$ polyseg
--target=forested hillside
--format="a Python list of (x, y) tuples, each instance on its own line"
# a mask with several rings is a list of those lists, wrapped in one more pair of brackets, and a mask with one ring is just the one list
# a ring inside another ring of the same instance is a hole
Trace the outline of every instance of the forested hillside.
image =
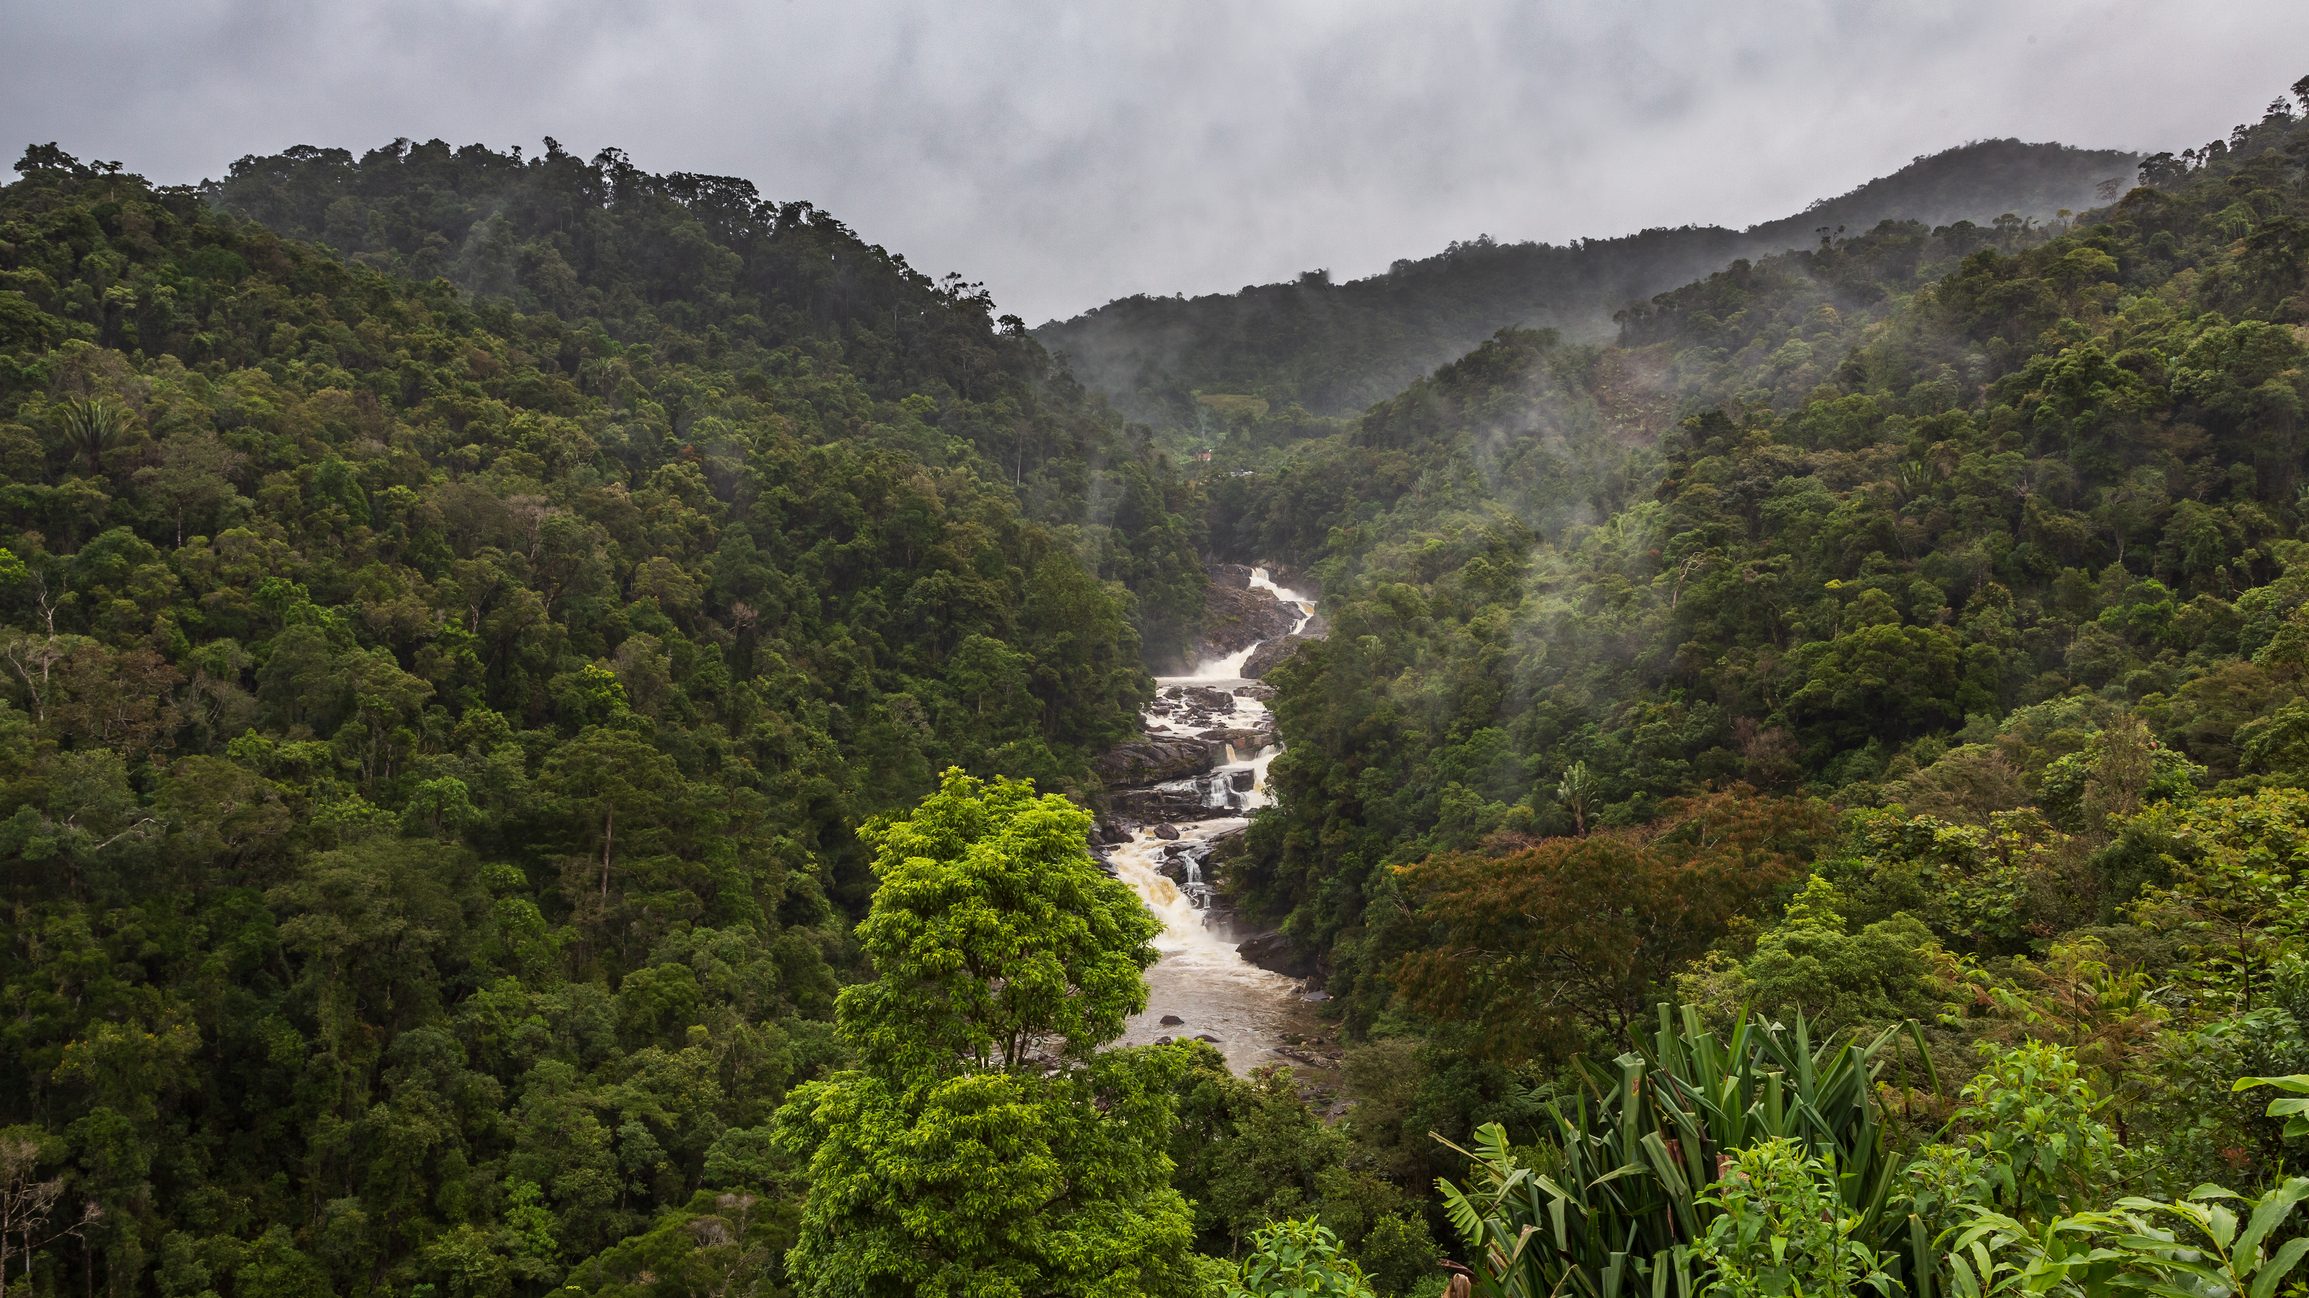
[(835, 370), (877, 401), (900, 403), (925, 430), (905, 450), (952, 459), (951, 439), (969, 447), (984, 478), (1009, 481), (1030, 520), (1074, 529), (1073, 542), (1102, 578), (1124, 582), (1150, 659), (1166, 664), (1185, 651), (1200, 617), (1202, 588), (1175, 478), (1105, 416), (1008, 315), (997, 321), (984, 289), (951, 273), (936, 282), (806, 202), (769, 203), (743, 178), (641, 172), (614, 148), (582, 161), (549, 139), (541, 156), (402, 140), (364, 154), (310, 147), (241, 160), (203, 191), (213, 203), (294, 239), (317, 241), (357, 263), (420, 281), (446, 277), (475, 298), (561, 319), (574, 331), (652, 352), (691, 371), (658, 391), (670, 424), (685, 436), (715, 372)]
[(1419, 1124), (1463, 1134), (1579, 1050), (1616, 1051), (1672, 990), (1719, 1022), (1743, 1005), (1845, 1028), (1920, 1021), (1941, 1075), (1969, 1075), (1976, 1043), (2038, 1038), (2069, 1048), (2127, 1152), (2125, 1184), (2168, 1192), (2274, 1176), (2294, 1158), (2256, 1105), (2219, 1098), (2236, 1076), (2309, 1071), (2301, 827), (2309, 813), (2305, 424), (2309, 376), (2309, 124), (2287, 101), (2225, 141), (2143, 164), (2144, 184), (2059, 237), (2007, 241), (1986, 230), (1896, 224), (1718, 274), (1630, 312), (1613, 346), (1510, 331), (1350, 422), (1257, 439), (1214, 466), (1213, 543), (1314, 566), (1334, 630), (1277, 671), (1281, 807), (1258, 818), (1231, 886), (1325, 958), (1348, 1022), (1378, 1036), (1404, 1156), (1417, 1158)]
[(1223, 434), (1238, 404), (1198, 402), (1199, 396), (1254, 398), (1279, 410), (1294, 403), (1317, 415), (1348, 415), (1394, 393), (1431, 369), (1467, 351), (1503, 327), (1548, 327), (1588, 342), (1609, 336), (1615, 311), (1742, 259), (1755, 258), (1870, 229), (1885, 220), (1913, 220), (1932, 226), (1968, 221), (2010, 233), (2023, 224), (2046, 224), (2114, 197), (2131, 178), (2136, 155), (1991, 139), (1918, 159), (1908, 167), (1792, 216), (1740, 230), (1690, 226), (1556, 245), (1479, 238), (1362, 280), (1334, 284), (1327, 272), (1311, 272), (1292, 283), (1246, 287), (1238, 293), (1185, 298), (1132, 297), (1036, 330), (1036, 335), (1130, 417), (1158, 426)]
[[(9, 1195), (60, 1169), (72, 1193), (48, 1224), (75, 1232), (40, 1283), (121, 1293), (532, 1292), (601, 1253), (594, 1282), (648, 1271), (689, 1227), (778, 1186), (756, 1135), (789, 1084), (834, 1057), (829, 1014), (869, 879), (854, 828), (929, 791), (945, 765), (1024, 775), (1088, 796), (1087, 755), (1132, 729), (1147, 686), (1132, 592), (1100, 575), (1142, 560), (1199, 571), (1146, 460), (1105, 458), (1113, 439), (972, 292), (929, 285), (813, 213), (746, 208), (726, 189), (553, 156), (519, 176), (576, 187), (557, 215), (597, 244), (560, 315), (348, 263), (172, 190), (35, 147), (0, 196), (0, 1030), (0, 1172)], [(792, 1208), (763, 1206), (725, 1240), (724, 1260), (767, 1257)], [(407, 151), (392, 166), (438, 161), (443, 186), (493, 159)], [(413, 182), (384, 205), (462, 219)], [(1086, 513), (1109, 490), (1136, 523)], [(0, 1264), (26, 1266), (19, 1218)]]
[[(214, 186), (170, 189), (35, 146), (0, 201), (0, 1294), (268, 1298), (312, 1295), (1281, 1298), (2155, 1295), (2276, 1298), (2309, 1250), (2309, 629), (2309, 80), (2223, 141), (2140, 162), (2137, 184), (2071, 222), (1944, 220), (1956, 173), (2008, 194), (2108, 159), (1983, 145), (1876, 195), (1916, 219), (1846, 220), (1628, 305), (1615, 333), (1502, 328), (1345, 414), (1236, 392), (1215, 461), (1182, 479), (970, 284), (927, 279), (805, 204), (765, 204), (745, 182), (434, 144), (248, 158)], [(1121, 1047), (1163, 925), (1090, 851), (1093, 755), (1138, 729), (1150, 677), (1195, 635), (1205, 559), (1297, 568), (1330, 627), (1273, 670), (1273, 804), (1210, 867), (1226, 904), (1317, 975), (1337, 1075), (1236, 1074), (1205, 1040)], [(1365, 328), (1300, 336), (1265, 322), (1306, 375), (1363, 373)]]

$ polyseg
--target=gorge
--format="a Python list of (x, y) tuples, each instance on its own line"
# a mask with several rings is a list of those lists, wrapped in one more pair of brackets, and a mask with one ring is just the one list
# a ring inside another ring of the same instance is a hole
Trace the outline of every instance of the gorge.
[(1220, 568), (1214, 572), (1213, 607), (1228, 610), (1203, 646), (1212, 652), (1185, 675), (1158, 678), (1156, 695), (1145, 715), (1146, 737), (1108, 755), (1112, 806), (1122, 820), (1107, 824), (1102, 859), (1165, 926), (1156, 943), (1161, 958), (1147, 973), (1149, 1005), (1129, 1023), (1124, 1042), (1144, 1044), (1177, 1037), (1213, 1043), (1237, 1073), (1280, 1062), (1321, 1068), (1322, 1023), (1313, 1006), (1320, 997), (1286, 959), (1255, 963), (1244, 952), (1260, 953), (1260, 935), (1241, 932), (1219, 898), (1212, 860), (1247, 828), (1250, 814), (1267, 803), (1266, 774), (1279, 749), (1265, 701), (1272, 689), (1257, 680), (1295, 640), (1318, 628), (1314, 599), (1275, 582), (1267, 568)]

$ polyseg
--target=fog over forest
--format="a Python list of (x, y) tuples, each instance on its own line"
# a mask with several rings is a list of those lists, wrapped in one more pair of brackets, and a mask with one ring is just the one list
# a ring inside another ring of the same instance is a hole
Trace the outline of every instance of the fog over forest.
[(0, 193), (0, 1298), (1794, 1298), (2285, 1298), (2309, 1279), (2309, 74), (2309, 15), (2279, 4), (1803, 5), (1747, 14), (1694, 3), (1091, 6), (431, 4), (0, 4), (13, 59), (0, 104), (21, 151)]
[(1748, 227), (1895, 171), (1913, 157), (1988, 137), (2145, 151), (2184, 148), (2229, 129), (2242, 88), (2286, 85), (2309, 15), (2280, 0), (2189, 6), (2149, 0), (1852, 5), (1820, 0), (1759, 12), (1692, 0), (1544, 5), (1472, 0), (1414, 11), (1368, 0), (1240, 5), (1217, 0), (1139, 9), (1034, 1), (987, 10), (908, 0), (630, 5), (567, 3), (288, 6), (244, 0), (189, 5), (124, 0), (97, 21), (71, 7), (12, 0), (0, 5), (18, 59), (0, 91), (0, 114), (18, 133), (173, 184), (220, 176), (236, 157), (307, 143), (366, 149), (399, 137), (528, 146), (551, 134), (582, 155), (616, 145), (647, 169), (747, 176), (773, 197), (814, 201), (935, 276), (954, 270), (990, 286), (1002, 308), (1036, 325), (1133, 294), (1229, 292), (1324, 266), (1346, 280), (1477, 237), (1562, 242), (1690, 223)]

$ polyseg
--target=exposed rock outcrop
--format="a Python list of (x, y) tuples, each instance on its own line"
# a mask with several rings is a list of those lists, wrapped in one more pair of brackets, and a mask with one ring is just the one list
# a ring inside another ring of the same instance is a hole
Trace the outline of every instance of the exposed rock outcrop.
[(1146, 826), (1192, 822), (1209, 817), (1212, 813), (1201, 780), (1175, 782), (1144, 788), (1109, 790), (1109, 804), (1114, 814), (1127, 821)]
[(1242, 670), (1245, 677), (1255, 679), (1262, 678), (1292, 655), (1303, 644), (1315, 638), (1302, 635), (1288, 635), (1266, 641), (1258, 646), (1246, 661)]
[(1227, 585), (1214, 581), (1207, 590), (1204, 628), (1200, 642), (1202, 654), (1210, 658), (1236, 653), (1261, 641), (1288, 634), (1303, 616), (1298, 607), (1281, 602), (1267, 590)]
[(1122, 742), (1099, 757), (1093, 765), (1101, 778), (1111, 787), (1144, 786), (1200, 776), (1224, 757), (1223, 744), (1199, 738), (1147, 735)]
[(1253, 935), (1237, 945), (1237, 952), (1249, 963), (1293, 978), (1306, 978), (1315, 975), (1318, 969), (1314, 954), (1294, 939), (1277, 930)]
[[(1321, 596), (1320, 584), (1312, 574), (1275, 561), (1268, 561), (1260, 565), (1268, 570), (1270, 582), (1278, 586), (1290, 590), (1311, 601), (1320, 600)], [(1244, 580), (1248, 582), (1248, 570)]]
[(1323, 638), (1327, 633), (1327, 621), (1318, 614), (1308, 620), (1308, 625), (1297, 633), (1268, 640), (1257, 647), (1246, 661), (1243, 671), (1245, 677), (1255, 680), (1262, 678), (1276, 666), (1291, 656), (1302, 645), (1310, 641)]

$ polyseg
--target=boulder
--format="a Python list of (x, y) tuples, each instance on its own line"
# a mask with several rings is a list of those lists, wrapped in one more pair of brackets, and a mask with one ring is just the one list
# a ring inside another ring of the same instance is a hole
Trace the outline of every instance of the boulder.
[(1158, 1020), (1159, 1025), (1169, 1027), (1183, 1026), (1185, 1021), (1182, 1017), (1175, 1014), (1163, 1014)]
[(1244, 846), (1248, 826), (1239, 825), (1213, 834), (1206, 840), (1206, 865), (1213, 860), (1232, 856)]
[(1256, 772), (1249, 770), (1229, 772), (1230, 787), (1237, 792), (1250, 792), (1255, 787), (1256, 779)]
[(1156, 826), (1152, 831), (1157, 838), (1174, 841), (1182, 837), (1181, 833), (1173, 824), (1165, 823)]
[(1317, 971), (1317, 965), (1312, 953), (1294, 939), (1278, 931), (1269, 931), (1254, 935), (1238, 944), (1237, 951), (1248, 963), (1294, 978), (1312, 977)]
[(1122, 742), (1099, 757), (1093, 765), (1108, 786), (1144, 786), (1193, 777), (1203, 773), (1223, 757), (1223, 748), (1203, 739), (1169, 736), (1144, 736)]
[(1264, 640), (1288, 634), (1303, 616), (1297, 606), (1284, 603), (1267, 590), (1230, 587), (1214, 583), (1207, 588), (1203, 635), (1199, 646), (1205, 657), (1218, 657), (1238, 652)]
[(1275, 737), (1270, 716), (1264, 726), (1234, 728), (1226, 732), (1225, 742), (1234, 749), (1238, 759), (1248, 759), (1275, 742)]
[(1230, 691), (1208, 686), (1189, 686), (1181, 689), (1180, 697), (1189, 708), (1229, 715), (1235, 707), (1234, 696)]
[(1109, 792), (1108, 801), (1115, 814), (1142, 825), (1177, 824), (1210, 818), (1224, 813), (1209, 806), (1200, 784), (1196, 781), (1139, 789), (1117, 789)]
[(1242, 668), (1245, 678), (1260, 679), (1289, 658), (1301, 646), (1314, 637), (1288, 635), (1263, 642), (1254, 649)]

